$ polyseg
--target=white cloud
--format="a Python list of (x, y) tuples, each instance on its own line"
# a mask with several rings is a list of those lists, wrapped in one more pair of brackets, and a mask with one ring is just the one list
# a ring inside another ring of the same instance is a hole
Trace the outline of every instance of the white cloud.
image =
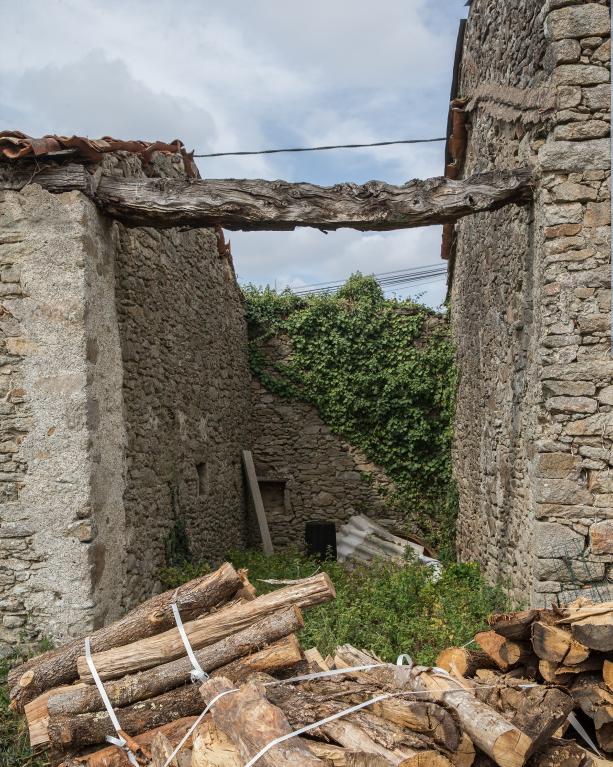
[[(53, 132), (169, 140), (179, 137), (190, 147), (205, 152), (304, 144), (370, 141), (444, 134), (455, 30), (464, 0), (380, 0), (375, 6), (362, 0), (310, 0), (309, 4), (279, 0), (224, 0), (223, 4), (207, 0), (26, 0), (5, 5), (0, 33), (0, 115), (5, 125), (36, 135)], [(343, 277), (356, 269), (375, 272), (438, 260), (438, 230), (372, 235), (344, 232), (324, 236), (317, 232), (233, 235), (237, 271), (260, 283), (278, 280), (312, 282)], [(201, 160), (203, 176), (283, 178), (323, 183), (378, 178), (397, 184), (413, 177), (439, 175), (443, 164), (441, 144), (373, 150)], [(435, 285), (427, 294), (440, 297)]]

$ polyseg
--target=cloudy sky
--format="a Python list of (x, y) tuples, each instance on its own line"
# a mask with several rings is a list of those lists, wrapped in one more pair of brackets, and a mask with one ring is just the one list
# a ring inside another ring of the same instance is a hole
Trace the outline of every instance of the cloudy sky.
[[(465, 16), (465, 0), (311, 0), (179, 0), (22, 0), (18, 4), (0, 0), (0, 119), (3, 129), (18, 129), (35, 136), (50, 133), (141, 139), (180, 139), (197, 153), (444, 136), (453, 58), (459, 19)], [(440, 231), (439, 227), (382, 234), (351, 231), (324, 234), (308, 228), (289, 233), (231, 233), (236, 271), (241, 282), (298, 286), (343, 279), (355, 271), (377, 273), (439, 263)], [(443, 173), (443, 143), (378, 149), (199, 160), (202, 177), (257, 177), (329, 184), (379, 179), (394, 183)], [(445, 282), (441, 280), (409, 289), (434, 307), (444, 298)]]

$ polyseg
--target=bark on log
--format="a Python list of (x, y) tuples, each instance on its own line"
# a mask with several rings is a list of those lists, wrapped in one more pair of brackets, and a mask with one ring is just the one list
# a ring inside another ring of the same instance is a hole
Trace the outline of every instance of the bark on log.
[(436, 666), (461, 677), (473, 677), (477, 670), (497, 668), (498, 667), (494, 660), (485, 652), (466, 649), (466, 648), (453, 647), (443, 650), (436, 659)]
[[(154, 737), (151, 746), (151, 760), (148, 767), (165, 767), (169, 758), (171, 757), (175, 748), (173, 744), (164, 733), (160, 732)], [(185, 747), (177, 754), (173, 758), (169, 763), (168, 767), (191, 767), (192, 762), (191, 755), (191, 751)]]
[[(202, 700), (199, 694), (197, 685), (190, 684), (146, 701), (142, 701), (124, 709), (117, 709), (116, 714), (122, 728), (128, 735), (135, 736), (145, 731), (171, 722), (181, 718), (197, 715), (202, 711)], [(48, 729), (49, 742), (62, 750), (70, 746), (83, 747), (103, 742), (107, 735), (116, 735), (107, 712), (99, 712), (50, 718)]]
[[(374, 703), (365, 713), (371, 713), (384, 720), (396, 726), (427, 737), (436, 745), (450, 752), (455, 752), (459, 747), (461, 740), (461, 732), (454, 718), (443, 706), (426, 701), (404, 700), (397, 698), (391, 698)], [(311, 696), (304, 703), (316, 708), (318, 700), (325, 701), (335, 699), (347, 705), (360, 703), (387, 690), (374, 683), (373, 672), (353, 672), (358, 683), (339, 679), (302, 683), (298, 689), (304, 695)]]
[[(198, 620), (184, 623), (184, 627), (194, 650), (210, 645), (251, 625), (258, 620), (284, 607), (295, 605), (304, 608), (324, 603), (334, 598), (335, 590), (328, 576), (324, 572), (259, 597), (252, 601), (228, 607)], [(102, 680), (120, 677), (135, 671), (150, 668), (183, 656), (185, 649), (178, 630), (174, 628), (161, 634), (127, 645), (93, 655), (93, 661)], [(84, 657), (79, 657), (77, 664), (81, 680), (89, 682), (92, 678)]]
[[(242, 759), (247, 761), (273, 740), (292, 731), (288, 722), (282, 711), (271, 704), (263, 695), (262, 688), (251, 682), (242, 686), (238, 692), (219, 698), (211, 710), (211, 717), (216, 727), (227, 735), (238, 749)], [(274, 747), (263, 756), (260, 761), (262, 767), (294, 767), (299, 764), (303, 767), (325, 767), (325, 763), (312, 754), (298, 739), (292, 738)], [(201, 697), (207, 704), (221, 692), (232, 689), (233, 685), (230, 680), (220, 677), (206, 681), (200, 688)]]
[[(158, 733), (163, 733), (175, 747), (196, 720), (195, 716), (180, 719), (135, 736), (134, 740), (139, 744), (140, 750), (135, 754), (139, 757), (148, 758), (150, 754), (150, 748), (154, 738)], [(114, 746), (110, 746), (82, 756), (72, 759), (68, 762), (62, 764), (58, 767), (75, 767), (83, 765), (85, 767), (130, 767), (130, 763), (125, 753)], [(185, 743), (187, 749), (193, 744), (191, 736)]]
[(574, 639), (589, 648), (595, 650), (603, 652), (609, 652), (613, 651), (613, 612), (606, 613), (589, 617), (576, 621), (571, 624), (571, 631)]
[(603, 664), (603, 680), (609, 690), (613, 692), (613, 661), (605, 660)]
[[(393, 765), (404, 765), (414, 767), (421, 765), (430, 765), (434, 767), (452, 767), (449, 759), (434, 748), (431, 740), (425, 736), (409, 732), (397, 726), (393, 722), (384, 720), (365, 709), (326, 724), (318, 728), (324, 736), (331, 738), (344, 747), (350, 750), (379, 755)], [(348, 707), (349, 703), (329, 700), (327, 695), (320, 699), (307, 684), (296, 688), (281, 686), (270, 686), (265, 688), (266, 697), (284, 712), (292, 726), (296, 729), (342, 711)]]
[[(195, 712), (191, 704), (193, 697), (190, 692), (196, 686), (189, 684), (161, 695), (141, 701), (130, 706), (115, 709), (123, 729), (129, 735), (172, 721), (170, 717), (177, 706), (181, 707), (183, 717), (201, 712), (196, 708)], [(112, 734), (112, 727), (106, 711), (97, 711), (89, 713), (54, 716), (49, 719), (46, 739), (56, 746), (61, 744), (91, 745), (89, 738), (99, 738), (106, 726), (106, 734)], [(296, 663), (296, 655), (300, 655), (300, 647), (294, 636), (284, 639), (251, 655), (220, 668), (217, 672), (232, 680), (235, 685), (242, 679), (256, 670), (272, 672)], [(201, 699), (196, 696), (195, 701), (202, 708)], [(86, 738), (86, 743), (81, 741), (82, 736)], [(87, 731), (90, 735), (81, 735)], [(102, 742), (95, 739), (93, 743)]]
[(244, 682), (248, 677), (258, 673), (274, 670), (283, 670), (294, 666), (302, 660), (302, 651), (298, 640), (295, 635), (290, 635), (264, 648), (259, 652), (240, 658), (225, 666), (216, 670), (212, 675), (213, 677), (220, 676), (228, 677), (236, 684)]
[[(416, 666), (411, 668), (388, 664), (375, 670), (377, 677), (386, 683), (400, 689), (409, 689), (430, 694), (434, 699), (442, 702), (455, 712), (462, 727), (476, 745), (489, 756), (501, 767), (523, 767), (533, 749), (532, 739), (507, 721), (491, 707), (475, 698), (472, 691), (451, 678), (437, 674), (430, 669)], [(366, 663), (376, 661), (372, 657), (348, 645), (337, 649), (337, 657), (351, 665), (357, 662)]]
[[(178, 588), (153, 597), (131, 611), (123, 618), (92, 633), (90, 638), (92, 651), (96, 653), (147, 638), (169, 628), (175, 624), (170, 605), (175, 600), (185, 621), (192, 619), (230, 599), (243, 584), (232, 565), (226, 563), (213, 573), (192, 581)], [(83, 652), (83, 639), (78, 639), (41, 657), (37, 663), (20, 676), (11, 693), (13, 707), (21, 713), (25, 704), (50, 688), (69, 683), (78, 678), (77, 659)]]
[[(300, 610), (297, 606), (290, 606), (265, 617), (251, 626), (194, 653), (204, 672), (211, 672), (241, 657), (258, 651), (265, 646), (302, 628), (304, 624)], [(124, 707), (136, 701), (154, 697), (190, 681), (191, 663), (186, 656), (175, 661), (152, 668), (146, 671), (106, 683), (105, 688), (113, 707)], [(82, 685), (78, 689), (68, 688), (50, 697), (46, 704), (50, 715), (56, 716), (97, 711), (104, 708), (97, 689), (91, 685)], [(296, 652), (294, 647), (287, 657), (295, 663)], [(249, 658), (244, 658), (239, 663), (249, 663)], [(269, 663), (265, 668), (273, 667)]]
[(447, 223), (467, 215), (499, 208), (507, 204), (530, 199), (532, 195), (532, 174), (529, 168), (482, 173), (460, 181), (439, 177), (423, 180), (413, 180), (402, 186), (395, 186), (374, 180), (363, 185), (340, 184), (330, 187), (320, 187), (313, 184), (258, 180), (228, 180), (123, 179), (103, 176), (94, 190), (89, 179), (83, 175), (81, 166), (68, 165), (47, 168), (11, 181), (5, 172), (0, 179), (0, 189), (19, 188), (28, 182), (36, 183), (53, 192), (77, 189), (90, 196), (104, 212), (128, 225), (162, 227), (188, 226), (193, 227), (221, 226), (231, 230), (292, 230), (299, 226), (330, 230), (349, 228), (365, 231), (382, 231)]
[(531, 628), (533, 621), (539, 618), (540, 610), (525, 610), (512, 613), (497, 614), (491, 615), (488, 619), (488, 623), (491, 629), (502, 636), (514, 640), (529, 640), (531, 636)]
[(507, 721), (532, 739), (535, 751), (547, 742), (565, 721), (574, 708), (574, 702), (571, 696), (559, 688), (550, 688), (541, 686), (525, 689), (514, 687), (503, 687), (476, 691), (477, 696), (504, 716)]
[(479, 646), (495, 663), (501, 670), (506, 671), (526, 661), (532, 653), (532, 649), (528, 643), (522, 643), (513, 641), (502, 636), (494, 631), (479, 632), (475, 637), (475, 641)]
[(582, 663), (589, 657), (590, 649), (572, 637), (570, 632), (560, 627), (550, 625), (536, 620), (532, 626), (532, 645), (535, 653), (541, 659), (565, 665), (573, 665)]

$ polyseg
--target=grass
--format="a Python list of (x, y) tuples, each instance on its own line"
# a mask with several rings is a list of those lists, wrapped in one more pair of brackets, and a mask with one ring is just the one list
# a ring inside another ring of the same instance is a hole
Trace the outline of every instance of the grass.
[[(487, 614), (506, 609), (508, 605), (502, 589), (490, 586), (484, 581), (476, 564), (447, 564), (439, 581), (434, 583), (427, 568), (410, 559), (403, 567), (383, 562), (349, 567), (336, 562), (320, 563), (294, 552), (277, 554), (269, 559), (255, 551), (232, 551), (229, 558), (236, 567), (248, 567), (251, 581), (261, 594), (276, 587), (262, 583), (260, 579), (293, 579), (305, 577), (323, 568), (331, 576), (338, 595), (333, 602), (304, 612), (305, 627), (299, 636), (304, 647), (317, 646), (323, 655), (331, 654), (338, 645), (348, 643), (373, 652), (385, 660), (395, 661), (400, 653), (409, 653), (417, 663), (432, 664), (441, 648), (467, 643), (476, 632), (484, 628)], [(163, 575), (167, 585), (173, 587), (208, 569), (187, 565), (166, 570)]]
[[(15, 664), (22, 661), (23, 657), (17, 653), (7, 658), (0, 658), (0, 767), (48, 767), (49, 763), (44, 754), (40, 755), (34, 754), (29, 746), (29, 741), (24, 719), (13, 714), (9, 707), (9, 697), (6, 679), (10, 668)], [(49, 648), (44, 646), (41, 651)]]
[[(475, 564), (446, 564), (440, 581), (434, 584), (427, 569), (411, 560), (401, 567), (383, 562), (348, 567), (335, 562), (321, 563), (295, 552), (279, 553), (269, 559), (257, 551), (236, 551), (228, 556), (235, 566), (248, 568), (251, 581), (261, 594), (277, 587), (262, 583), (260, 579), (295, 579), (309, 576), (322, 569), (329, 573), (337, 590), (337, 598), (332, 602), (304, 612), (305, 625), (300, 637), (303, 647), (317, 646), (324, 656), (333, 652), (338, 644), (349, 643), (373, 652), (385, 660), (394, 662), (400, 653), (409, 653), (417, 663), (432, 664), (440, 650), (448, 646), (464, 644), (485, 626), (488, 613), (508, 609), (503, 590), (487, 585)], [(23, 659), (15, 654), (14, 658), (0, 659), (0, 767), (48, 767), (48, 761), (42, 756), (33, 754), (28, 745), (27, 731), (22, 718), (18, 718), (9, 710), (6, 677), (12, 664)], [(166, 586), (174, 587), (210, 570), (208, 565), (187, 564), (167, 569), (162, 574)]]

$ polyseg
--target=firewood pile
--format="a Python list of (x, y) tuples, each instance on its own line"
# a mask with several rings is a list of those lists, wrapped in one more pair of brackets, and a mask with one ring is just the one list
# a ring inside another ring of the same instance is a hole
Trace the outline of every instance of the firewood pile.
[(613, 605), (576, 604), (565, 609), (527, 611), (491, 617), (491, 629), (474, 637), (480, 649), (451, 648), (440, 654), (437, 668), (414, 666), (406, 656), (404, 665), (390, 664), (346, 644), (324, 659), (315, 648), (303, 650), (295, 634), (303, 627), (302, 611), (335, 598), (334, 588), (324, 572), (290, 583), (259, 597), (245, 574), (226, 563), (215, 572), (148, 600), (118, 621), (90, 634), (88, 655), (82, 638), (24, 663), (8, 675), (12, 707), (26, 716), (32, 746), (47, 750), (51, 763), (65, 767), (253, 767), (486, 767), (493, 764), (502, 767), (594, 767), (611, 763), (579, 744), (568, 722), (574, 714), (603, 752), (613, 752)]

